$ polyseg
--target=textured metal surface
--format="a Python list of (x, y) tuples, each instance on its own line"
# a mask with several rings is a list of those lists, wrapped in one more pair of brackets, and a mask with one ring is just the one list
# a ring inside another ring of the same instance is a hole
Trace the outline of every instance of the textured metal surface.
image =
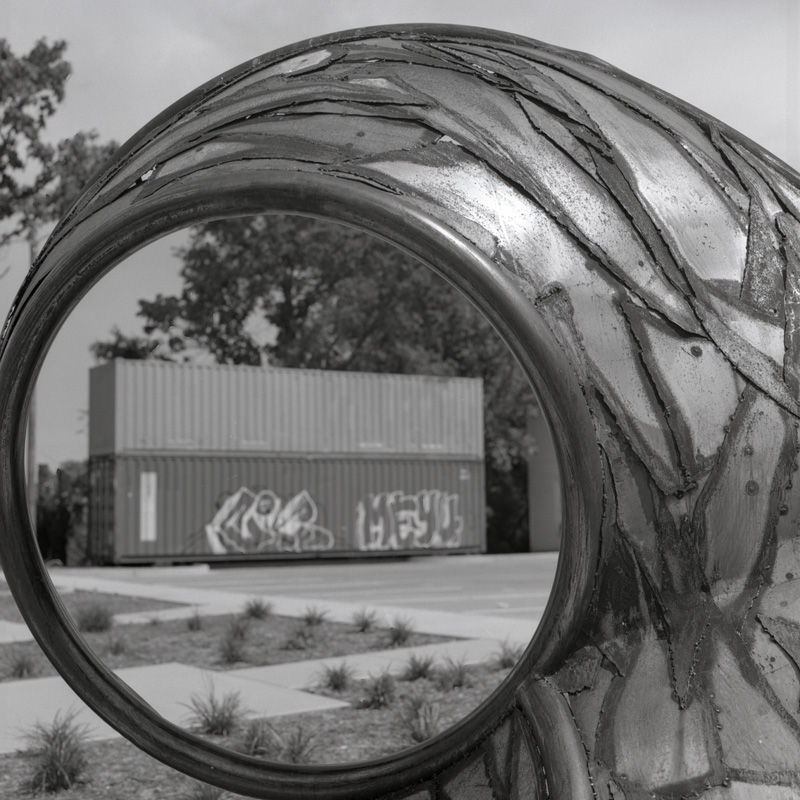
[[(2, 554), (14, 593), (36, 635), (68, 681), (113, 724), (146, 750), (195, 776), (252, 796), (281, 798), (546, 797), (789, 797), (800, 787), (800, 580), (798, 448), (800, 326), (800, 184), (796, 173), (725, 125), (595, 59), (506, 34), (460, 28), (411, 27), (343, 33), (284, 49), (236, 68), (173, 106), (126, 144), (57, 229), (18, 296), (4, 332), (0, 357), (0, 481), (4, 489)], [(403, 246), (455, 284), (486, 313), (534, 381), (555, 437), (565, 488), (564, 536), (553, 598), (525, 658), (492, 699), (452, 730), (420, 748), (371, 764), (314, 769), (262, 764), (221, 752), (166, 724), (132, 697), (88, 652), (54, 598), (25, 521), (21, 425), (40, 358), (64, 316), (94, 281), (127, 253), (157, 236), (202, 218), (273, 211), (309, 213), (358, 226)]]
[(173, 364), (164, 362), (116, 360), (90, 370), (89, 456), (140, 451), (167, 451), (279, 453), (395, 454), (442, 457), (483, 457), (483, 405), (481, 381), (477, 379), (375, 374), (220, 365)]
[(365, 556), (485, 551), (485, 498), (483, 461), (394, 458), (332, 458), (318, 455), (308, 458), (173, 454), (130, 454), (90, 459), (92, 497), (89, 518), (89, 555), (95, 563), (165, 560), (228, 560), (232, 558), (266, 558), (321, 557), (347, 554)]

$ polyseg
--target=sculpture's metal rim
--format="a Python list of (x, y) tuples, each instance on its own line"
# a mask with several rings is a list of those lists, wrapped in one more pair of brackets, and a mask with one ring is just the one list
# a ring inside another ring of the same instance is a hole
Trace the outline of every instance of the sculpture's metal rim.
[[(586, 496), (587, 487), (600, 487), (598, 458), (591, 423), (577, 382), (560, 363), (562, 356), (532, 306), (512, 279), (471, 247), (432, 220), (365, 187), (318, 176), (264, 173), (259, 184), (240, 188), (233, 177), (226, 183), (209, 174), (187, 186), (184, 206), (154, 207), (99, 228), (71, 248), (18, 307), (9, 327), (0, 363), (0, 408), (4, 409), (0, 431), (0, 476), (6, 501), (2, 509), (3, 530), (22, 530), (22, 537), (3, 537), (0, 547), (10, 586), (34, 634), (51, 657), (56, 651), (70, 654), (62, 673), (67, 682), (112, 725), (154, 756), (205, 781), (263, 797), (305, 798), (323, 793), (328, 798), (367, 797), (395, 790), (437, 773), (478, 745), (510, 704), (523, 673), (543, 671), (561, 657), (579, 627), (587, 605), (595, 567), (601, 497)], [(134, 695), (91, 654), (61, 605), (40, 558), (27, 516), (23, 467), (24, 425), (33, 384), (45, 352), (61, 324), (90, 286), (121, 259), (157, 237), (205, 218), (273, 211), (312, 214), (359, 227), (387, 238), (424, 260), (458, 286), (489, 316), (536, 382), (553, 427), (567, 484), (565, 537), (554, 591), (534, 646), (491, 700), (433, 743), (373, 763), (304, 769), (262, 763), (212, 746), (163, 720), (150, 709), (132, 709)]]

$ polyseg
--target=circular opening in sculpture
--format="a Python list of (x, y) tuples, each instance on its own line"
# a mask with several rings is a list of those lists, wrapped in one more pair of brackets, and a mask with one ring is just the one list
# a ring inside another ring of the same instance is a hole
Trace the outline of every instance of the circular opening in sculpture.
[[(388, 755), (432, 738), (458, 722), (494, 691), (520, 659), (549, 598), (558, 550), (560, 489), (550, 461), (539, 472), (550, 484), (533, 483), (540, 499), (531, 517), (541, 524), (528, 540), (526, 467), (552, 443), (543, 437), (541, 412), (525, 376), (485, 318), (450, 285), (393, 246), (348, 228), (311, 218), (274, 215), (213, 221), (147, 246), (106, 275), (77, 306), (53, 342), (38, 379), (36, 395), (37, 542), (65, 606), (94, 653), (165, 718), (227, 747), (274, 761), (346, 763)], [(33, 655), (35, 675), (48, 675), (50, 666)], [(217, 604), (201, 602), (207, 589), (221, 592)], [(515, 552), (517, 556), (471, 558), (470, 554)], [(105, 573), (75, 568), (81, 565), (109, 566)], [(32, 643), (15, 648), (20, 657), (37, 649)], [(246, 691), (267, 683), (283, 691)], [(528, 556), (529, 540), (546, 552)]]
[[(270, 191), (244, 191), (212, 181), (180, 209), (142, 208), (126, 218), (94, 230), (83, 241), (67, 242), (58, 264), (41, 284), (30, 285), (9, 331), (0, 371), (3, 375), (3, 472), (8, 478), (3, 512), (7, 529), (26, 529), (22, 473), (24, 436), (14, 421), (23, 417), (43, 352), (74, 305), (109, 268), (142, 245), (182, 226), (235, 213), (292, 212), (317, 216), (361, 228), (387, 239), (421, 259), (454, 284), (484, 312), (520, 361), (526, 374), (544, 388), (543, 404), (551, 421), (556, 420), (558, 459), (566, 471), (566, 532), (556, 579), (556, 596), (540, 625), (539, 647), (528, 650), (523, 667), (517, 667), (490, 700), (457, 725), (426, 744), (374, 762), (317, 769), (313, 781), (331, 777), (330, 797), (364, 797), (395, 789), (454, 763), (487, 734), (512, 700), (523, 669), (544, 667), (558, 657), (573, 637), (585, 603), (593, 557), (592, 526), (599, 504), (593, 493), (594, 468), (586, 435), (591, 426), (576, 383), (560, 369), (560, 353), (518, 286), (487, 259), (434, 220), (354, 185), (332, 192), (329, 182), (291, 176), (285, 181), (268, 176)], [(279, 784), (284, 797), (305, 797), (311, 777), (295, 767), (257, 763), (190, 736), (145, 707), (99, 663), (88, 650), (51, 591), (33, 542), (23, 536), (2, 545), (14, 594), (25, 608), (28, 620), (69, 683), (112, 724), (142, 748), (199, 778), (237, 791), (265, 797)], [(552, 613), (554, 602), (560, 605), (561, 614)]]

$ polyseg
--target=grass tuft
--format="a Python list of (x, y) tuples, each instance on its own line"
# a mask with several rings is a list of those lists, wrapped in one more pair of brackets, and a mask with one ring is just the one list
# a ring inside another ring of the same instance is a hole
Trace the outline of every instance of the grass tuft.
[(219, 652), (221, 663), (228, 665), (234, 664), (246, 660), (246, 645), (249, 632), (249, 619), (242, 617), (234, 617), (228, 624), (223, 633), (219, 643)]
[(438, 704), (430, 700), (424, 694), (414, 694), (405, 699), (398, 714), (401, 726), (413, 742), (420, 743), (426, 741), (440, 732), (440, 710)]
[(118, 634), (111, 634), (108, 638), (106, 647), (107, 651), (111, 655), (118, 656), (123, 654), (127, 649), (127, 642), (125, 638), (122, 634), (116, 633)]
[(112, 627), (113, 621), (113, 615), (110, 610), (106, 605), (95, 602), (80, 608), (77, 612), (76, 620), (78, 628), (81, 632), (103, 632), (107, 631)]
[(448, 657), (445, 661), (443, 666), (438, 669), (436, 673), (436, 684), (439, 689), (443, 691), (448, 691), (469, 686), (470, 684), (468, 668), (463, 660), (458, 660)]
[(419, 655), (412, 653), (409, 657), (401, 674), (401, 679), (407, 681), (415, 681), (432, 677), (434, 669), (435, 660), (433, 656), (425, 655)]
[(411, 638), (414, 632), (413, 624), (407, 618), (395, 617), (389, 629), (389, 638), (391, 647), (401, 647), (407, 644)]
[(38, 723), (25, 735), (32, 757), (33, 772), (27, 783), (27, 788), (33, 793), (68, 790), (78, 782), (88, 765), (86, 746), (87, 735), (84, 726), (75, 724), (75, 711), (62, 715), (57, 712), (50, 726)]
[(203, 619), (200, 615), (198, 610), (195, 609), (193, 614), (187, 620), (187, 629), (193, 632), (201, 630), (203, 626)]
[(387, 707), (393, 703), (396, 695), (396, 683), (392, 674), (387, 671), (385, 671), (375, 676), (372, 676), (365, 681), (364, 686), (364, 694), (359, 703), (359, 708), (366, 709), (378, 709)]
[(246, 603), (243, 612), (243, 616), (248, 619), (263, 620), (271, 616), (273, 612), (273, 604), (261, 598), (253, 598)]
[(305, 610), (302, 616), (303, 623), (308, 627), (316, 627), (321, 625), (326, 619), (328, 615), (328, 612), (315, 606), (308, 606)]
[(36, 660), (28, 648), (22, 649), (13, 648), (9, 654), (4, 660), (7, 666), (10, 677), (17, 679), (23, 679), (32, 677), (35, 673), (36, 669)]
[(344, 661), (334, 665), (324, 665), (318, 683), (321, 688), (339, 692), (345, 691), (352, 683), (354, 676), (354, 670)]
[(362, 633), (366, 633), (374, 628), (376, 621), (376, 612), (373, 610), (362, 609), (355, 612), (352, 617), (352, 623), (358, 632)]
[(244, 713), (239, 692), (228, 692), (218, 699), (212, 686), (205, 697), (195, 694), (191, 695), (188, 707), (192, 713), (189, 720), (189, 725), (205, 734), (227, 736), (240, 727)]
[(497, 669), (509, 669), (515, 666), (520, 659), (524, 651), (524, 646), (512, 644), (507, 640), (500, 643), (500, 649), (496, 657)]
[(281, 734), (265, 719), (257, 719), (250, 722), (243, 734), (233, 747), (239, 752), (268, 760), (296, 764), (306, 764), (311, 763), (316, 746), (314, 742), (314, 735), (309, 733), (299, 724), (288, 733)]

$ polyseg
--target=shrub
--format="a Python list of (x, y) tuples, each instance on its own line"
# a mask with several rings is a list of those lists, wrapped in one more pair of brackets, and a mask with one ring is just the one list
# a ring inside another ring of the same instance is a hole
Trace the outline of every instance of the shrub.
[(127, 648), (127, 643), (125, 637), (120, 634), (113, 634), (109, 636), (107, 643), (107, 651), (109, 654), (117, 656), (123, 654)]
[(206, 734), (224, 736), (230, 734), (239, 727), (244, 713), (241, 704), (241, 698), (239, 692), (228, 692), (218, 699), (212, 685), (206, 697), (195, 694), (191, 695), (188, 707), (192, 712), (188, 724)]
[(76, 618), (78, 629), (82, 632), (104, 632), (110, 629), (113, 623), (113, 616), (109, 608), (105, 605), (98, 602), (94, 602), (79, 609), (78, 609)]
[(16, 679), (25, 679), (33, 676), (36, 669), (36, 663), (33, 655), (28, 648), (23, 649), (13, 649), (5, 659), (10, 676)]
[(443, 691), (449, 691), (458, 688), (469, 686), (469, 675), (467, 667), (463, 660), (457, 660), (448, 657), (441, 668), (436, 672), (436, 683), (439, 689)]
[(409, 657), (401, 674), (401, 679), (407, 681), (414, 681), (431, 677), (433, 673), (434, 661), (434, 657), (427, 655), (419, 655), (412, 653)]
[(76, 784), (88, 765), (86, 750), (86, 732), (85, 727), (74, 723), (75, 711), (62, 716), (58, 712), (49, 726), (38, 723), (24, 736), (30, 747), (32, 757), (33, 773), (27, 783), (28, 788), (32, 793), (66, 790)]
[(304, 624), (308, 627), (315, 627), (320, 625), (324, 622), (328, 615), (326, 611), (315, 606), (311, 606), (306, 608), (302, 617)]
[(396, 684), (394, 677), (387, 670), (378, 675), (369, 677), (364, 685), (364, 695), (359, 703), (359, 707), (365, 709), (377, 709), (389, 706), (395, 700)]
[(521, 657), (524, 651), (524, 646), (512, 644), (507, 640), (500, 643), (500, 649), (496, 658), (496, 662), (498, 669), (508, 669), (514, 667)]
[(413, 741), (419, 743), (425, 741), (439, 733), (440, 729), (440, 710), (438, 704), (427, 699), (423, 694), (412, 695), (405, 699), (399, 713), (399, 718), (401, 725)]
[(202, 629), (203, 625), (203, 618), (200, 616), (199, 612), (196, 608), (194, 612), (187, 620), (187, 627), (189, 631), (198, 631)]
[(243, 612), (244, 617), (250, 619), (263, 620), (271, 616), (273, 609), (273, 604), (261, 598), (253, 598), (246, 603)]
[(363, 609), (354, 613), (352, 618), (352, 622), (357, 631), (361, 633), (367, 633), (374, 627), (376, 620), (376, 612)]
[(338, 692), (346, 690), (352, 682), (354, 675), (353, 669), (344, 661), (334, 665), (323, 665), (322, 672), (319, 681), (319, 685), (323, 688)]
[(407, 644), (414, 632), (413, 625), (408, 619), (396, 617), (389, 629), (390, 646), (395, 647), (401, 647)]
[(154, 615), (148, 618), (148, 624), (152, 627), (156, 627), (160, 625), (162, 621), (158, 615)]
[(245, 660), (245, 652), (246, 642), (249, 631), (249, 620), (241, 617), (234, 617), (229, 623), (222, 635), (219, 645), (219, 651), (221, 662), (228, 665), (234, 664)]

